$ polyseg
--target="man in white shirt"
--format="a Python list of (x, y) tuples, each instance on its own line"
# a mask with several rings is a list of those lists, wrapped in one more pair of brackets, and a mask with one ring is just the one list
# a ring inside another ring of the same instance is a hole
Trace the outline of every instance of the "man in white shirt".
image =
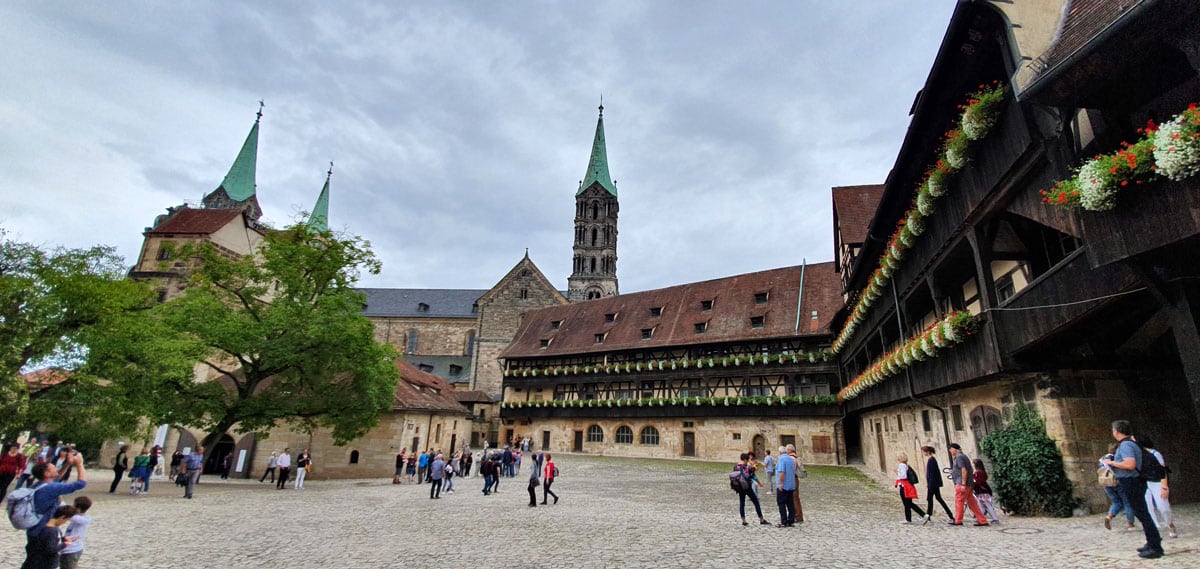
[(277, 459), (277, 466), (279, 470), (277, 489), (284, 489), (287, 481), (288, 481), (291, 469), (292, 460), (290, 454), (290, 447), (284, 449)]

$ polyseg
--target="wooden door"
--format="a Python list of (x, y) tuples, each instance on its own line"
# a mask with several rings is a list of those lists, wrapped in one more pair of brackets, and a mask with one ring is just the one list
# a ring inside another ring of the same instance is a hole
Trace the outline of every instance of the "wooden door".
[(583, 452), (583, 431), (579, 430), (574, 431), (573, 452)]
[(879, 460), (879, 465), (881, 472), (888, 472), (887, 464), (887, 460), (885, 452), (882, 428), (882, 423), (876, 420), (875, 425), (878, 458)]
[(760, 461), (764, 459), (766, 455), (766, 447), (765, 438), (760, 434), (756, 434), (753, 438), (752, 449), (755, 454), (755, 457)]
[(541, 446), (543, 451), (549, 450), (550, 445), (550, 431), (543, 431), (542, 442)]
[(683, 432), (683, 456), (687, 456), (692, 457), (696, 456), (695, 441), (695, 432)]

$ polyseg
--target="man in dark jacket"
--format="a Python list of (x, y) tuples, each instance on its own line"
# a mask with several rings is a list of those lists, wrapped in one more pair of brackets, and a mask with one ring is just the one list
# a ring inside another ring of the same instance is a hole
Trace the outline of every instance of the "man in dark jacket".
[(114, 475), (114, 479), (110, 487), (109, 493), (115, 493), (116, 490), (124, 474), (128, 469), (127, 445), (122, 445), (119, 450), (114, 460), (113, 469)]

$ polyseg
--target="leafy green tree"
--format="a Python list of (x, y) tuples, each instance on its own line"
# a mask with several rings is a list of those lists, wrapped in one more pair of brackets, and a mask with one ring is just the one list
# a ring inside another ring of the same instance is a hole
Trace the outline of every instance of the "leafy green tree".
[[(106, 438), (132, 434), (140, 428), (139, 418), (147, 413), (136, 401), (127, 400), (116, 390), (103, 388), (106, 382), (96, 372), (115, 367), (128, 370), (164, 367), (159, 357), (167, 353), (158, 342), (138, 346), (138, 365), (125, 361), (104, 361), (112, 355), (107, 345), (126, 342), (146, 333), (156, 296), (147, 285), (126, 279), (122, 260), (110, 247), (44, 250), (38, 246), (10, 239), (0, 228), (0, 432), (11, 433), (36, 426), (82, 444), (97, 443)], [(23, 371), (51, 366), (64, 370), (65, 382), (30, 393), (22, 376)]]
[(397, 374), (394, 349), (375, 341), (371, 322), (360, 314), (366, 297), (352, 288), (363, 269), (377, 274), (381, 266), (365, 241), (355, 236), (341, 236), (300, 225), (268, 233), (258, 255), (234, 258), (208, 244), (181, 248), (181, 257), (190, 260), (195, 268), (182, 295), (159, 306), (164, 325), (203, 346), (206, 356), (199, 359), (198, 372), (214, 379), (162, 386), (175, 391), (171, 422), (202, 427), (214, 437), (236, 427), (241, 432), (261, 432), (287, 421), (303, 428), (330, 427), (335, 442), (343, 443), (365, 434), (392, 405)]
[(1022, 403), (1015, 408), (1011, 422), (984, 438), (980, 444), (982, 451), (988, 455), (993, 465), (989, 480), (996, 493), (996, 500), (1008, 510), (1021, 515), (1048, 515), (1068, 518), (1079, 501), (1072, 496), (1073, 487), (1065, 472), (1061, 452), (1046, 432), (1044, 423), (1035, 410)]

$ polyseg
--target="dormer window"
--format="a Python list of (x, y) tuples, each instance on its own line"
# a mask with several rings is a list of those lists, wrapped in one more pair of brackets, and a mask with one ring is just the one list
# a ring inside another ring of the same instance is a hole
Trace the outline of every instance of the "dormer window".
[(815, 310), (811, 312), (811, 319), (813, 320), (817, 320), (818, 318), (818, 311)]
[(651, 307), (650, 310), (650, 317), (655, 318), (661, 317), (662, 313), (663, 307)]
[(563, 321), (561, 320), (555, 320), (551, 322), (551, 327), (552, 329), (557, 330), (561, 328)]
[(754, 300), (756, 305), (762, 305), (767, 303), (769, 294), (768, 292), (759, 292), (754, 294)]
[(751, 328), (756, 329), (760, 329), (764, 328), (765, 322), (765, 316), (756, 316), (750, 318)]
[(422, 302), (418, 304), (418, 312), (424, 313), (428, 313), (430, 308), (430, 305)]
[(701, 311), (711, 311), (713, 307), (714, 300), (705, 300), (701, 301)]
[(462, 366), (452, 364), (449, 367), (449, 375), (452, 377), (456, 377), (460, 376), (463, 370)]
[(641, 330), (641, 339), (645, 340), (647, 339), (651, 339), (653, 335), (654, 328), (646, 328)]
[(419, 364), (418, 369), (423, 372), (429, 373), (433, 372), (434, 368), (432, 365), (426, 364)]
[(595, 342), (596, 344), (600, 344), (604, 343), (606, 335), (607, 334), (601, 333), (597, 333), (599, 334), (595, 334)]
[(539, 347), (545, 349), (543, 348), (548, 348), (551, 342), (551, 339), (541, 339), (539, 342)]
[(608, 323), (614, 323), (617, 317), (617, 313), (608, 313), (606, 314), (605, 315), (605, 322)]
[(696, 334), (702, 334), (706, 332), (707, 328), (707, 322), (695, 323), (694, 328)]

